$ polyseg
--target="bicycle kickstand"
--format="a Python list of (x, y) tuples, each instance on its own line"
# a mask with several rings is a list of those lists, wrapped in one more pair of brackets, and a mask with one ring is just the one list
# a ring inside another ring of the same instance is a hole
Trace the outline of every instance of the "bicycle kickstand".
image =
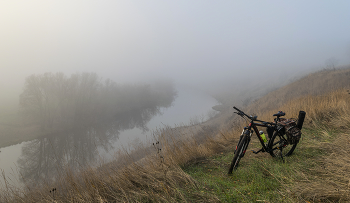
[(282, 160), (283, 163), (285, 163), (285, 161), (283, 157), (283, 153), (282, 152), (283, 148), (279, 148), (280, 152), (280, 156)]
[(251, 150), (254, 154), (258, 154), (259, 152), (263, 151), (263, 148), (257, 151)]

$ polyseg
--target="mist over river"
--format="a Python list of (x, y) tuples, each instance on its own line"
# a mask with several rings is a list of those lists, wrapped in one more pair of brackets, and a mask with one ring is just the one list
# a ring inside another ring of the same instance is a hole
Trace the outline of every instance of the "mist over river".
[[(44, 137), (12, 146), (1, 148), (0, 157), (0, 169), (4, 171), (10, 183), (16, 186), (22, 186), (24, 178), (26, 185), (35, 184), (39, 181), (52, 179), (57, 171), (68, 166), (72, 168), (77, 168), (94, 163), (100, 159), (106, 160), (110, 160), (118, 149), (123, 146), (126, 147), (134, 142), (141, 142), (152, 139), (152, 131), (167, 126), (187, 125), (202, 122), (208, 119), (210, 115), (214, 115), (213, 111), (211, 107), (219, 104), (214, 98), (202, 92), (186, 87), (177, 87), (177, 96), (170, 107), (162, 107), (154, 111), (150, 110), (142, 111), (129, 111), (129, 114), (117, 119), (113, 124), (93, 126), (57, 133), (52, 133)], [(1, 180), (2, 188), (5, 181)], [(23, 178), (19, 178), (18, 171)]]

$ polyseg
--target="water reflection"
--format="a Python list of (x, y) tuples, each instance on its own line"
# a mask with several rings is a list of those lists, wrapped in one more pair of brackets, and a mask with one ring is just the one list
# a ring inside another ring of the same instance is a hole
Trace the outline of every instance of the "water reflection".
[(84, 166), (95, 159), (97, 154), (97, 147), (102, 146), (107, 150), (110, 148), (110, 141), (114, 139), (118, 139), (118, 137), (114, 130), (106, 130), (94, 128), (83, 130), (75, 130), (70, 132), (58, 134), (53, 134), (44, 138), (34, 140), (24, 145), (22, 149), (22, 154), (18, 161), (20, 171), (25, 181), (36, 181), (45, 178), (53, 178), (54, 174), (66, 166), (73, 168), (76, 168)]
[(150, 104), (146, 107), (140, 108), (136, 108), (120, 112), (111, 121), (97, 122), (100, 124), (84, 128), (82, 127), (67, 131), (58, 133), (53, 133), (42, 138), (34, 140), (25, 144), (22, 149), (22, 153), (17, 162), (22, 177), (21, 181), (29, 185), (48, 180), (54, 179), (56, 174), (59, 174), (64, 168), (68, 167), (76, 170), (93, 162), (98, 158), (98, 151), (102, 148), (107, 152), (113, 148), (112, 144), (118, 139), (121, 132), (128, 129), (138, 128), (144, 131), (148, 131), (147, 124), (154, 116), (161, 114), (160, 106)]

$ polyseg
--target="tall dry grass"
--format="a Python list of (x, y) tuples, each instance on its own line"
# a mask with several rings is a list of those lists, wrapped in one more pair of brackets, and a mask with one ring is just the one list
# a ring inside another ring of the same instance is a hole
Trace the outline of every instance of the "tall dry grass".
[(290, 186), (292, 192), (298, 196), (301, 200), (305, 199), (315, 201), (342, 202), (350, 201), (350, 136), (349, 132), (350, 126), (350, 89), (340, 89), (329, 93), (316, 96), (308, 95), (290, 101), (279, 107), (274, 110), (264, 112), (259, 108), (258, 114), (262, 120), (267, 120), (271, 119), (271, 115), (281, 109), (287, 113), (286, 117), (297, 117), (300, 109), (307, 112), (305, 123), (307, 127), (317, 132), (316, 140), (328, 140), (323, 142), (315, 141), (301, 141), (303, 148), (312, 148), (321, 150), (326, 152), (326, 155), (320, 155), (315, 161), (315, 166), (310, 168), (306, 178), (299, 170), (294, 172), (304, 179), (292, 180), (294, 184)]
[[(156, 140), (153, 144), (137, 146), (134, 152), (126, 151), (120, 151), (118, 158), (113, 162), (105, 164), (98, 168), (86, 168), (77, 173), (68, 168), (60, 172), (56, 181), (46, 182), (41, 184), (36, 187), (29, 185), (23, 188), (17, 188), (11, 185), (9, 180), (6, 185), (2, 190), (0, 194), (0, 202), (111, 202), (186, 202), (189, 198), (197, 201), (214, 202), (219, 201), (216, 197), (201, 193), (196, 185), (196, 181), (184, 172), (180, 166), (198, 158), (210, 155), (223, 148), (219, 143), (210, 138), (200, 143), (192, 136), (184, 134), (177, 130), (167, 127), (167, 128), (157, 131), (155, 136)], [(56, 195), (51, 192), (53, 188), (56, 188)], [(149, 156), (144, 157), (145, 154)]]
[(286, 117), (290, 117), (297, 118), (298, 114), (300, 110), (307, 112), (306, 122), (312, 123), (316, 127), (320, 127), (319, 124), (323, 125), (327, 125), (331, 126), (335, 128), (344, 128), (349, 126), (350, 122), (350, 95), (348, 89), (340, 89), (329, 93), (315, 96), (309, 95), (298, 98), (287, 102), (283, 105), (273, 110), (263, 112), (265, 111), (262, 109), (257, 109), (258, 114), (262, 120), (271, 120), (272, 115), (279, 110), (286, 112)]
[[(327, 154), (321, 156), (315, 160), (315, 166), (310, 168), (306, 177), (296, 180), (294, 184), (290, 186), (292, 191), (301, 199), (307, 199), (316, 202), (349, 202), (350, 200), (350, 134), (342, 134), (331, 142), (322, 142), (309, 147), (320, 149), (327, 152)], [(301, 171), (296, 171), (295, 173), (302, 177)]]
[[(286, 181), (290, 183), (284, 185), (291, 196), (296, 196), (300, 202), (310, 201), (335, 202), (350, 202), (350, 99), (350, 89), (343, 88), (323, 94), (302, 96), (285, 102), (272, 108), (266, 108), (261, 107), (268, 105), (257, 106), (253, 105), (249, 106), (245, 109), (245, 113), (257, 115), (259, 120), (273, 121), (273, 115), (280, 110), (286, 112), (286, 118), (297, 118), (300, 110), (306, 111), (306, 118), (304, 122), (305, 127), (315, 132), (315, 139), (311, 140), (305, 140), (303, 136), (296, 150), (301, 149), (312, 149), (324, 151), (326, 154), (319, 154), (318, 158), (311, 160), (313, 162), (308, 169), (304, 169), (296, 168), (295, 173), (298, 178)], [(232, 122), (234, 123), (230, 131), (227, 131), (223, 137), (228, 140), (236, 140), (241, 132), (242, 128), (249, 123), (240, 117), (235, 117)], [(261, 103), (267, 102), (262, 99)]]
[[(8, 184), (2, 190), (0, 194), (0, 202), (140, 202), (187, 202), (188, 200), (206, 202), (219, 202), (216, 197), (200, 193), (196, 181), (186, 174), (180, 167), (203, 157), (210, 156), (235, 144), (243, 126), (247, 123), (238, 117), (230, 121), (233, 126), (228, 129), (223, 129), (215, 135), (208, 135), (203, 131), (184, 134), (168, 127), (156, 133), (154, 145), (140, 146), (136, 151), (141, 154), (147, 154), (147, 157), (137, 156), (125, 151), (119, 155), (119, 160), (102, 166), (98, 168), (88, 168), (77, 173), (67, 169), (61, 172), (55, 182), (48, 182), (37, 187), (16, 188)], [(262, 120), (273, 120), (272, 115), (279, 110), (285, 111), (288, 117), (297, 117), (299, 110), (307, 111), (305, 125), (323, 130), (327, 134), (325, 126), (336, 129), (348, 130), (350, 126), (350, 98), (349, 91), (342, 89), (327, 94), (316, 96), (302, 96), (296, 99), (282, 102), (281, 105), (274, 104), (274, 108), (264, 108), (264, 105), (247, 107), (246, 113), (254, 113)], [(302, 198), (308, 198), (319, 199), (332, 198), (340, 200), (349, 200), (350, 177), (349, 176), (350, 160), (348, 149), (343, 149), (349, 145), (349, 136), (345, 134), (331, 143), (323, 143), (313, 146), (323, 148), (329, 152), (327, 156), (319, 159), (319, 167), (313, 168), (315, 176), (312, 181), (296, 181), (293, 186), (288, 186)], [(55, 196), (50, 192), (53, 188), (58, 188)]]
[[(317, 201), (322, 201), (345, 202), (350, 201), (350, 136), (349, 132), (350, 126), (350, 95), (348, 89), (342, 89), (325, 95), (315, 96), (308, 96), (291, 102), (291, 104), (300, 105), (308, 114), (308, 120), (310, 125), (319, 132), (318, 136), (323, 138), (329, 141), (316, 142), (306, 147), (310, 147), (321, 149), (326, 152), (326, 156), (320, 156), (316, 161), (316, 166), (310, 169), (309, 177), (303, 180), (297, 181), (293, 188), (301, 197)], [(297, 106), (290, 105), (290, 112), (297, 112)], [(332, 134), (336, 134), (335, 138)]]
[(318, 72), (312, 73), (294, 82), (269, 93), (257, 100), (251, 103), (247, 109), (255, 110), (253, 109), (275, 110), (276, 107), (282, 106), (290, 101), (304, 96), (319, 95), (328, 93), (344, 88), (350, 88), (350, 67), (343, 67), (345, 68), (334, 71), (332, 70), (323, 70)]

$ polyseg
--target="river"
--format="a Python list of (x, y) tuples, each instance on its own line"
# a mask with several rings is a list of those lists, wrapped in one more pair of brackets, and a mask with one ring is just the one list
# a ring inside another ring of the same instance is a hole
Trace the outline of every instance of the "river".
[[(215, 99), (205, 93), (188, 88), (178, 88), (178, 95), (170, 108), (161, 108), (159, 112), (151, 118), (146, 124), (146, 128), (128, 124), (125, 126), (131, 126), (131, 130), (124, 126), (122, 129), (115, 125), (107, 129), (103, 128), (94, 128), (72, 131), (63, 135), (59, 134), (54, 134), (49, 136), (0, 149), (0, 168), (8, 179), (9, 183), (15, 186), (19, 186), (23, 185), (23, 180), (20, 180), (18, 173), (25, 179), (26, 183), (30, 182), (34, 184), (41, 178), (50, 176), (58, 168), (69, 165), (85, 165), (95, 161), (99, 158), (109, 160), (115, 152), (122, 146), (126, 147), (131, 143), (143, 141), (152, 137), (152, 130), (166, 126), (186, 125), (204, 121), (208, 119), (209, 112), (213, 111), (211, 107), (219, 104)], [(2, 187), (4, 187), (4, 180), (1, 181)], [(133, 117), (130, 121), (135, 122)]]

